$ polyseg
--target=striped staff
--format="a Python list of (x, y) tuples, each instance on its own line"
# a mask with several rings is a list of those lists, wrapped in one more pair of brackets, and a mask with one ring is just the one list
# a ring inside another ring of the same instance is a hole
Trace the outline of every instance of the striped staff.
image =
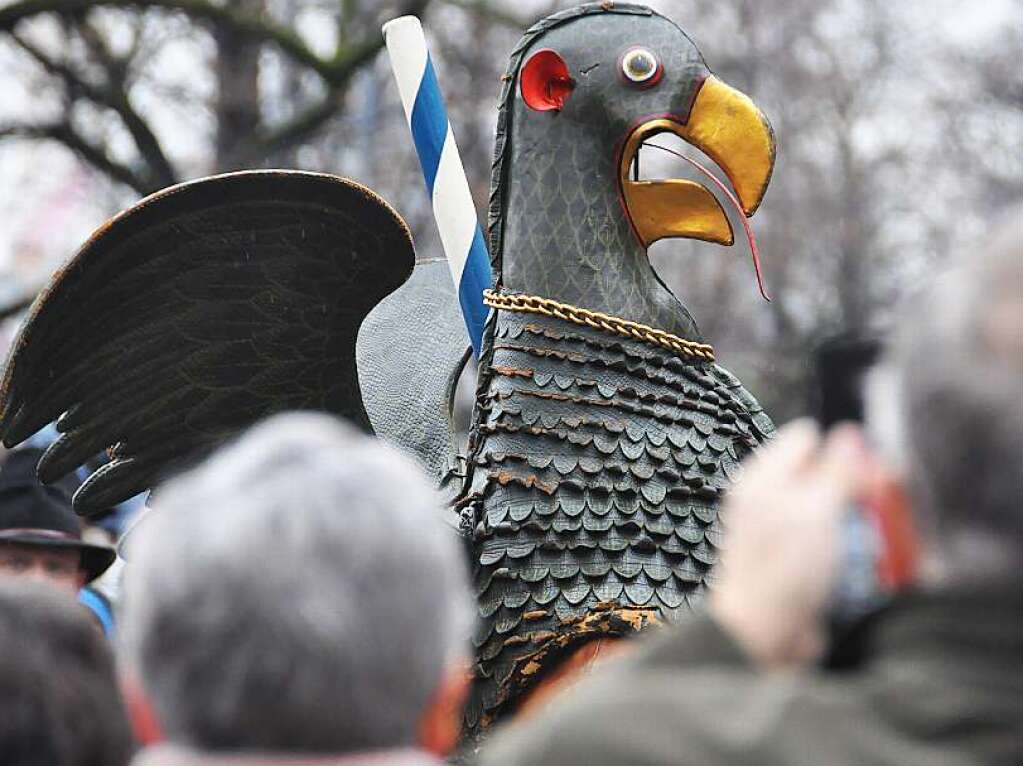
[(491, 286), (490, 260), (464, 170), (447, 116), (443, 99), (419, 19), (414, 16), (404, 16), (385, 23), (383, 31), (391, 63), (432, 203), (432, 207), (460, 303), (461, 310), (474, 351), (479, 356), (484, 325), (488, 311), (483, 301), (483, 291)]

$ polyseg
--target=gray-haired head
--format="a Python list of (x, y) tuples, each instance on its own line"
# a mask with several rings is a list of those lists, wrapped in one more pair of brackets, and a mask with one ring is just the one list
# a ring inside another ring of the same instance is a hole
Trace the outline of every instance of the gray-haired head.
[(1023, 226), (1018, 215), (986, 252), (974, 252), (908, 306), (889, 353), (868, 391), (868, 421), (887, 454), (901, 469), (925, 541), (926, 563), (931, 576), (960, 579), (1002, 576), (1023, 562)]
[(118, 692), (113, 657), (104, 638), (79, 604), (51, 584), (20, 577), (0, 577), (0, 761), (6, 766), (28, 766), (38, 764), (53, 766), (123, 766), (130, 761), (133, 748), (130, 726)]
[(468, 652), (469, 604), (462, 553), (454, 534), (441, 521), (438, 497), (414, 465), (391, 449), (322, 414), (280, 414), (255, 427), (193, 471), (167, 483), (156, 499), (153, 512), (132, 535), (122, 626), (125, 652), (170, 742), (212, 751), (345, 752), (415, 744), (419, 720), (448, 669)]

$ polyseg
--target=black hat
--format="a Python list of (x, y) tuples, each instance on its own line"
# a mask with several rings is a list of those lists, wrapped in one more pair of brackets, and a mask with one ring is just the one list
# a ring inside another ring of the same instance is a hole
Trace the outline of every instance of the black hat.
[(69, 496), (59, 488), (43, 485), (35, 475), (35, 466), (42, 453), (39, 449), (29, 448), (10, 452), (0, 466), (0, 543), (15, 543), (27, 545), (75, 549), (81, 551), (82, 565), (88, 582), (102, 574), (115, 560), (116, 554), (113, 547), (82, 541), (82, 524), (78, 516), (73, 512)]

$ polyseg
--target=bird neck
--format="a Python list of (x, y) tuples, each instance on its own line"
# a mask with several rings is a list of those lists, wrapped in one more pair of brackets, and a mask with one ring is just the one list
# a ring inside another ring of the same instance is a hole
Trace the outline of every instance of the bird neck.
[(620, 198), (614, 136), (602, 135), (599, 127), (591, 131), (552, 112), (541, 119), (520, 119), (509, 138), (510, 150), (507, 160), (501, 259), (503, 288), (507, 291), (535, 295), (657, 327), (693, 340), (702, 340), (691, 316), (653, 272), (645, 249), (634, 234)]

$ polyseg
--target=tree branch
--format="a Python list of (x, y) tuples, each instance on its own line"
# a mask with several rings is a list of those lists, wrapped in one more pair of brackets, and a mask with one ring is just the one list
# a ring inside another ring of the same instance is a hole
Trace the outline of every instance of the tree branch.
[[(152, 8), (181, 12), (196, 22), (204, 22), (216, 28), (232, 31), (255, 41), (273, 45), (297, 64), (319, 74), (328, 92), (323, 98), (284, 124), (257, 134), (238, 149), (226, 162), (232, 165), (257, 163), (266, 153), (285, 149), (317, 130), (339, 110), (344, 90), (353, 75), (374, 59), (385, 43), (376, 29), (353, 41), (343, 41), (328, 58), (314, 53), (294, 31), (261, 14), (242, 11), (232, 4), (215, 4), (215, 0), (17, 0), (0, 10), (0, 33), (7, 31), (50, 73), (63, 80), (71, 92), (114, 110), (125, 123), (150, 173), (144, 173), (113, 161), (102, 147), (95, 146), (73, 131), (68, 123), (44, 126), (20, 126), (15, 133), (59, 140), (116, 180), (144, 193), (174, 182), (176, 175), (151, 129), (133, 109), (128, 99), (125, 62), (112, 56), (110, 61), (102, 61), (106, 43), (101, 39), (84, 39), (91, 53), (103, 65), (109, 82), (103, 85), (90, 82), (66, 64), (52, 58), (16, 36), (15, 29), (20, 20), (52, 12), (75, 23), (83, 37), (92, 30), (82, 14), (95, 7)], [(405, 0), (394, 10), (406, 14), (422, 14), (432, 0)]]
[[(348, 81), (355, 72), (372, 60), (384, 44), (382, 35), (374, 33), (368, 39), (340, 46), (333, 60), (334, 79), (327, 81), (328, 91), (322, 99), (281, 125), (256, 137), (245, 145), (228, 160), (229, 164), (238, 166), (250, 164), (253, 158), (264, 157), (274, 152), (283, 150), (313, 133), (325, 124), (339, 110)], [(408, 0), (399, 11), (400, 15), (421, 15), (431, 0)]]
[(16, 137), (53, 140), (72, 150), (88, 163), (113, 179), (130, 187), (143, 196), (155, 191), (145, 178), (140, 177), (135, 171), (110, 157), (103, 147), (93, 144), (75, 130), (67, 121), (48, 124), (31, 125), (27, 124), (13, 124), (0, 127), (0, 137)]
[(227, 159), (228, 166), (240, 167), (248, 165), (275, 152), (284, 150), (315, 132), (337, 113), (342, 99), (342, 91), (332, 88), (322, 99), (284, 123), (256, 136), (242, 146)]
[(11, 33), (12, 39), (47, 71), (63, 80), (72, 92), (77, 92), (97, 104), (110, 108), (118, 114), (135, 143), (142, 157), (150, 169), (150, 178), (145, 185), (157, 189), (177, 183), (177, 177), (158, 140), (147, 123), (132, 107), (125, 91), (111, 85), (100, 87), (85, 80), (64, 64), (54, 60), (16, 33)]
[[(112, 52), (102, 34), (84, 14), (83, 18), (76, 20), (73, 24), (75, 30), (84, 43), (86, 47), (100, 63), (107, 73), (109, 82), (124, 90), (126, 87), (132, 54), (122, 57), (117, 56)], [(137, 45), (138, 37), (136, 33), (132, 48)]]
[(537, 19), (522, 17), (500, 10), (487, 0), (442, 0), (445, 4), (480, 14), (492, 20), (520, 31), (527, 29)]
[(67, 15), (102, 6), (122, 8), (160, 8), (179, 11), (193, 18), (228, 27), (255, 39), (274, 44), (290, 57), (320, 73), (327, 80), (332, 81), (336, 75), (336, 65), (330, 61), (326, 61), (313, 52), (295, 32), (266, 18), (237, 11), (234, 7), (228, 4), (222, 6), (203, 0), (20, 0), (0, 9), (0, 31), (12, 31), (21, 20), (44, 13)]
[[(384, 44), (382, 35), (375, 33), (357, 43), (339, 46), (333, 57), (324, 59), (312, 51), (296, 32), (262, 15), (258, 16), (236, 10), (232, 5), (217, 5), (207, 0), (20, 0), (0, 10), (0, 31), (12, 31), (21, 20), (44, 13), (54, 13), (66, 16), (75, 14), (91, 8), (104, 6), (122, 8), (157, 8), (181, 12), (192, 18), (228, 28), (256, 40), (276, 45), (287, 56), (318, 73), (327, 83), (336, 86), (344, 84), (350, 75), (363, 64), (374, 57)], [(404, 7), (403, 13), (422, 13), (431, 0), (409, 0)]]

